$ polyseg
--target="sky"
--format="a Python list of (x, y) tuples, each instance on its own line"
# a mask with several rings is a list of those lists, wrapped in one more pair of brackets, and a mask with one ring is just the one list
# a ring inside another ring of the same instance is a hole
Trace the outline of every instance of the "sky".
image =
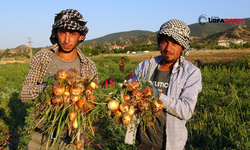
[(86, 26), (90, 29), (86, 36), (86, 40), (98, 38), (113, 33), (136, 30), (143, 30), (155, 32), (158, 30), (163, 23), (171, 19), (178, 19), (183, 21), (188, 25), (198, 23), (198, 19), (200, 15), (204, 14), (209, 17), (214, 16), (221, 18), (250, 18), (250, 0), (244, 0), (231, 1), (225, 0), (211, 0), (207, 1), (201, 0), (177, 0), (173, 1), (167, 0), (0, 0), (0, 49), (15, 48), (21, 45), (25, 45), (29, 46), (29, 36), (31, 39), (31, 46), (35, 48), (41, 47), (52, 46), (49, 39), (55, 15), (65, 9), (75, 9), (79, 11), (87, 22)]

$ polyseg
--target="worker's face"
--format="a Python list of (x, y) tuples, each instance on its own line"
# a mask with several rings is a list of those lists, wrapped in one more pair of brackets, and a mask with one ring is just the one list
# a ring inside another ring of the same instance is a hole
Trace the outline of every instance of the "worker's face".
[(61, 50), (65, 52), (70, 52), (76, 49), (76, 47), (78, 43), (78, 42), (85, 36), (79, 33), (79, 32), (67, 29), (58, 29), (57, 36), (60, 47), (60, 51)]
[(163, 58), (163, 63), (174, 63), (179, 57), (183, 49), (173, 38), (163, 35), (161, 38), (160, 44), (161, 54)]

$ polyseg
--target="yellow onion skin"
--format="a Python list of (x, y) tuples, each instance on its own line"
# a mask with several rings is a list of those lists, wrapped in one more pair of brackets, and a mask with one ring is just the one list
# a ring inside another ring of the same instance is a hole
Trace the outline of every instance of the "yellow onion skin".
[(112, 100), (108, 102), (108, 109), (113, 112), (119, 109), (119, 104), (116, 100)]
[(64, 82), (68, 76), (68, 73), (64, 70), (58, 70), (56, 74), (56, 80), (59, 82)]
[(129, 111), (128, 109), (128, 114), (131, 116), (135, 114), (136, 108), (135, 110), (134, 106), (130, 106)]
[(52, 103), (55, 105), (62, 105), (63, 104), (63, 100), (62, 96), (58, 95), (54, 96), (52, 98)]
[(53, 94), (56, 95), (60, 95), (64, 94), (65, 90), (65, 87), (63, 86), (57, 85), (53, 85)]
[(84, 112), (89, 112), (89, 110), (95, 106), (95, 105), (90, 102), (88, 102), (84, 104), (83, 109)]
[(79, 108), (83, 108), (83, 107), (87, 101), (84, 99), (79, 99), (76, 103)]
[(92, 93), (87, 95), (86, 96), (86, 100), (90, 102), (92, 102), (94, 99), (95, 98), (93, 94)]
[(92, 93), (92, 89), (91, 88), (87, 88), (85, 91), (85, 95), (93, 94)]
[(72, 110), (69, 115), (69, 117), (70, 121), (74, 121), (75, 120), (77, 115), (75, 111), (73, 110)]
[(69, 69), (67, 73), (68, 73), (69, 76), (74, 77), (78, 77), (78, 72), (76, 68), (74, 67), (70, 69)]
[(122, 119), (123, 124), (128, 125), (130, 124), (131, 120), (132, 120), (130, 115), (128, 113), (124, 113)]
[(154, 90), (152, 88), (148, 87), (144, 89), (143, 89), (142, 93), (144, 98), (151, 98), (154, 94)]
[(143, 95), (141, 91), (137, 89), (136, 89), (132, 91), (131, 96), (134, 98), (138, 101), (142, 99), (143, 97)]
[(78, 125), (77, 118), (75, 118), (73, 124), (73, 128), (76, 129), (78, 128)]
[(77, 85), (72, 85), (70, 88), (70, 93), (73, 95), (80, 95), (82, 90), (81, 91), (81, 87)]
[(72, 102), (71, 101), (70, 95), (64, 94), (62, 95), (64, 103), (68, 104)]
[(91, 86), (89, 87), (93, 90), (96, 90), (98, 87), (97, 83), (96, 83), (92, 81), (89, 86)]
[(76, 102), (80, 99), (80, 95), (71, 95), (70, 97), (71, 101)]
[(123, 97), (123, 100), (126, 102), (130, 102), (130, 95), (129, 94), (125, 94)]
[(153, 102), (152, 108), (154, 113), (159, 111), (160, 110), (164, 109), (163, 108), (163, 102), (161, 100), (157, 99), (156, 98)]
[(79, 140), (75, 140), (77, 141), (72, 145), (77, 149), (81, 149), (83, 147), (83, 143)]
[(80, 87), (81, 91), (81, 93), (83, 93), (85, 89), (84, 85), (80, 82), (76, 85)]
[(147, 100), (143, 99), (139, 101), (138, 106), (139, 110), (142, 111), (148, 111), (151, 105)]
[(140, 87), (141, 85), (141, 83), (137, 81), (130, 81), (132, 82), (128, 82), (126, 85), (126, 86), (128, 90), (128, 91), (132, 91)]
[(115, 116), (119, 116), (118, 117), (122, 115), (122, 113), (119, 109), (114, 111)]
[(125, 113), (126, 112), (129, 110), (130, 106), (127, 102), (123, 102), (120, 106), (120, 108), (121, 112)]

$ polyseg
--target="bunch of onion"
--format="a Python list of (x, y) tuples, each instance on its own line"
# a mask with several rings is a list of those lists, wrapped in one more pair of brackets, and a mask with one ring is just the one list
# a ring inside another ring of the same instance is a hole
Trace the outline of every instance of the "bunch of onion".
[[(120, 117), (123, 125), (127, 125), (131, 123), (135, 123), (135, 114), (139, 120), (142, 121), (151, 121), (150, 117), (155, 118), (155, 115), (163, 109), (163, 104), (159, 99), (155, 99), (154, 94), (154, 90), (150, 87), (146, 85), (146, 87), (143, 83), (136, 81), (131, 81), (133, 82), (128, 82), (124, 84), (126, 88), (122, 90), (118, 98), (118, 99), (122, 98), (119, 104), (117, 100), (110, 100), (108, 104), (109, 114), (112, 112), (115, 116), (114, 117), (115, 121), (119, 120), (116, 118)], [(148, 122), (149, 125), (152, 122)], [(141, 88), (144, 87), (146, 88)]]
[[(67, 127), (69, 131), (70, 136), (74, 136), (84, 123), (84, 122), (90, 111), (94, 109), (95, 106), (94, 101), (97, 97), (94, 95), (94, 91), (98, 88), (97, 80), (94, 80), (96, 76), (90, 80), (88, 77), (79, 77), (76, 68), (72, 68), (67, 72), (64, 70), (58, 70), (55, 76), (48, 79), (44, 81), (48, 84), (45, 91), (42, 92), (41, 101), (42, 99), (43, 104), (47, 106), (51, 112), (44, 116), (42, 119), (46, 119), (48, 123), (48, 132), (52, 132), (52, 131), (56, 129), (58, 130), (57, 134), (60, 134), (59, 130), (63, 130)], [(52, 133), (48, 133), (49, 136)], [(80, 142), (75, 142), (76, 144)], [(55, 135), (58, 136), (60, 135)]]

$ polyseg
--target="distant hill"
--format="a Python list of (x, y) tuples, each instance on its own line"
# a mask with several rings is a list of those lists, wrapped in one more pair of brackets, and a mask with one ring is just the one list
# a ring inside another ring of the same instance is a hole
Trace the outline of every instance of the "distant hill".
[[(117, 45), (121, 46), (135, 44), (151, 44), (156, 43), (156, 33), (158, 32), (144, 31), (138, 30), (134, 30), (132, 31), (124, 32), (120, 32), (111, 34), (98, 38), (90, 40), (86, 40), (83, 44), (86, 46), (90, 46), (90, 47), (98, 45), (102, 46), (106, 48), (109, 46), (113, 45)], [(189, 27), (191, 31), (191, 37), (197, 37), (200, 39), (202, 39), (214, 34), (233, 28), (238, 25), (250, 25), (250, 18), (246, 18), (244, 19), (243, 20), (243, 24), (225, 23), (208, 23), (204, 26), (197, 23), (189, 25)]]
[(236, 26), (232, 28), (219, 32), (215, 33), (204, 38), (200, 39), (200, 43), (207, 44), (211, 42), (212, 41), (217, 41), (219, 39), (231, 39), (235, 38), (237, 39), (241, 39), (246, 42), (250, 42), (250, 25), (238, 25), (240, 26)]
[(154, 33), (154, 32), (149, 31), (137, 30), (131, 30), (133, 31), (122, 32), (114, 33), (106, 35), (105, 36), (90, 40), (88, 40), (84, 41), (84, 44), (86, 44), (94, 42), (110, 42), (124, 39), (128, 39), (141, 36), (150, 35)]

